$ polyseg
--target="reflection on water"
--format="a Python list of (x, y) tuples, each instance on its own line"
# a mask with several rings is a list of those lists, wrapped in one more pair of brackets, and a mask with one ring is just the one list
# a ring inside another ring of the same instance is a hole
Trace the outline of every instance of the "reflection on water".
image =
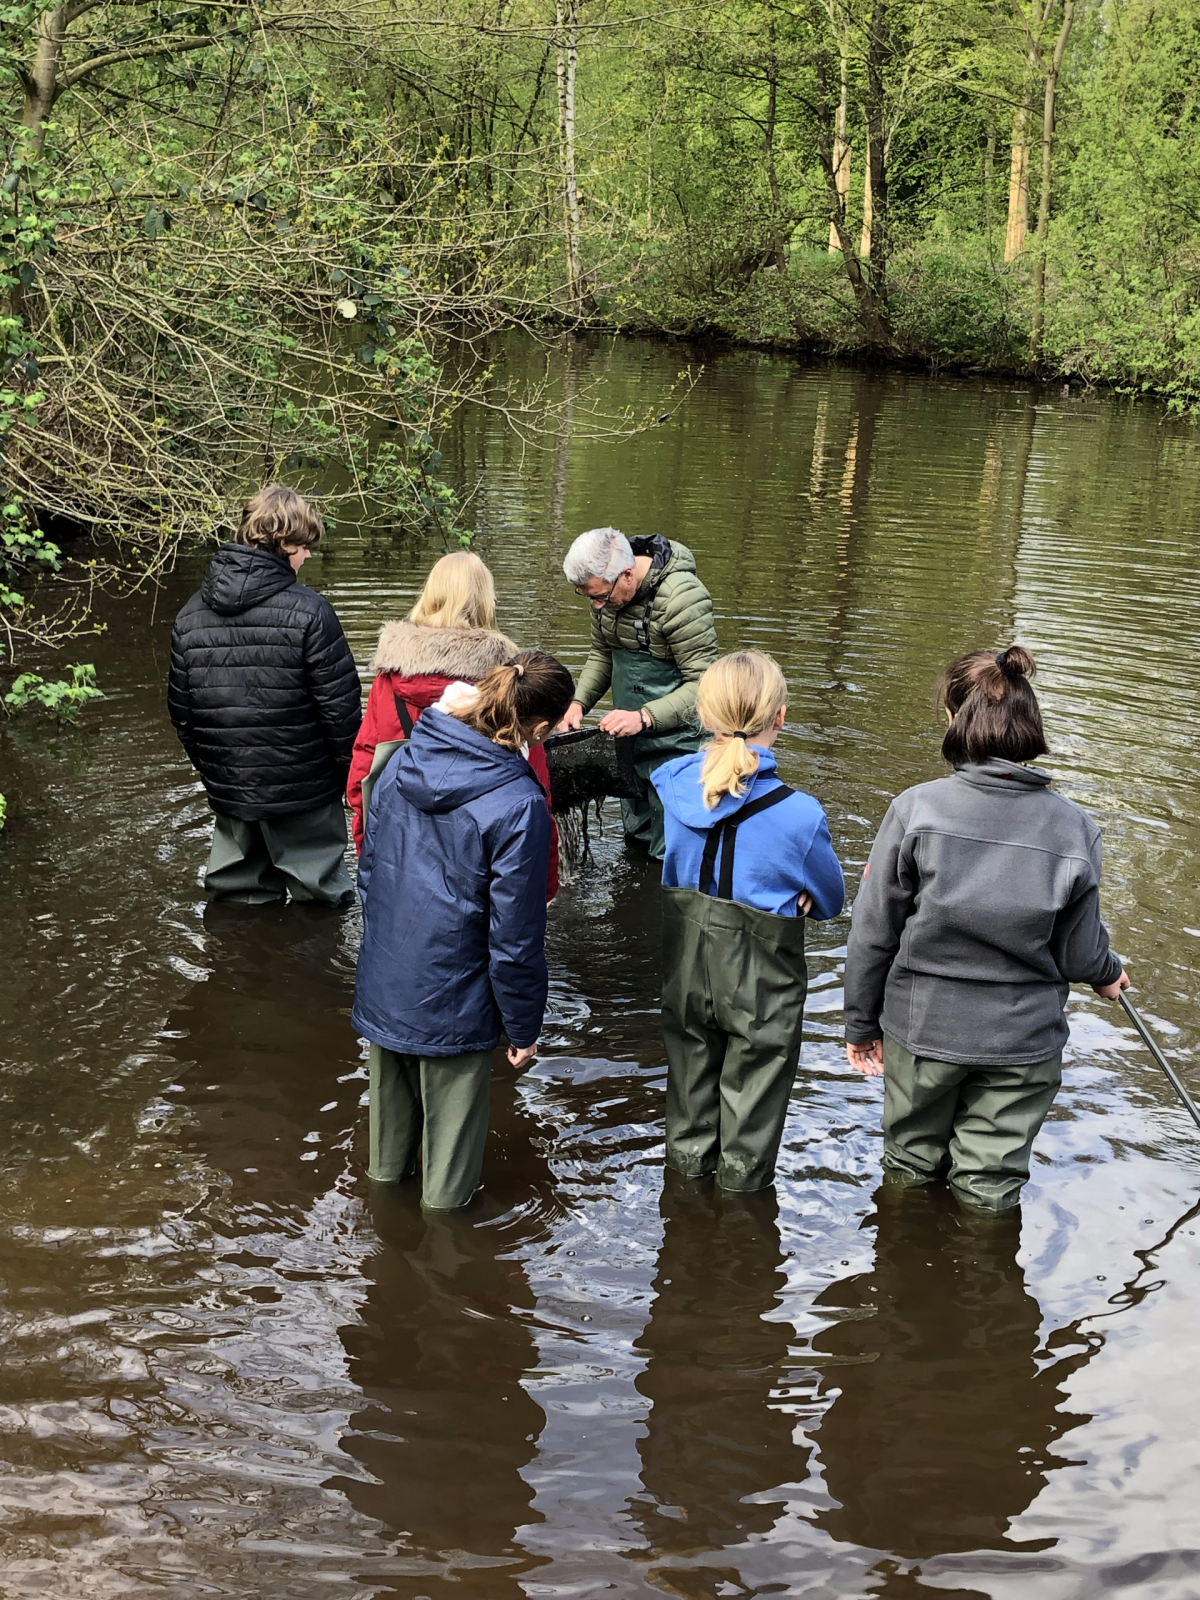
[(823, 1291), (816, 1302), (839, 1316), (829, 1332), (814, 1340), (814, 1349), (835, 1363), (825, 1385), (832, 1401), (815, 1435), (829, 1492), (839, 1504), (816, 1519), (834, 1539), (914, 1559), (972, 1550), (1050, 1548), (1054, 1540), (1009, 1540), (1009, 1528), (1045, 1485), (1047, 1473), (1066, 1464), (1051, 1448), (1064, 1432), (1091, 1419), (1066, 1412), (1064, 1381), (1091, 1352), (1090, 1343), (1068, 1359), (1060, 1338), (1053, 1359), (1040, 1340), (1041, 1312), (1018, 1261), (1020, 1215), (981, 1219), (965, 1216), (942, 1190), (903, 1193), (884, 1185), (878, 1194), (874, 1266)]
[[(0, 731), (10, 822), (0, 842), (0, 961), (5, 1069), (0, 1078), (0, 1540), (3, 1595), (126, 1600), (163, 1592), (278, 1600), (586, 1595), (996, 1596), (998, 1600), (1086, 1600), (1098, 1593), (1190, 1600), (1200, 1586), (1200, 1428), (1193, 1368), (1198, 1233), (1196, 1137), (1121, 1019), (1087, 992), (1074, 995), (1066, 1088), (1038, 1143), (1020, 1233), (979, 1233), (934, 1195), (877, 1207), (879, 1086), (849, 1072), (838, 1048), (845, 919), (813, 929), (805, 1052), (773, 1196), (732, 1197), (663, 1181), (656, 875), (609, 831), (550, 913), (551, 1001), (543, 1059), (518, 1079), (497, 1056), (485, 1198), (463, 1218), (424, 1220), (411, 1187), (373, 1196), (362, 1182), (365, 1069), (349, 1020), (358, 917), (305, 908), (204, 908), (197, 892), (210, 813), (164, 717), (169, 618), (197, 580), (195, 565), (156, 600), (113, 609), (93, 654), (108, 697), (71, 730), (18, 720)], [(604, 522), (685, 539), (714, 593), (720, 639), (774, 652), (793, 690), (780, 767), (823, 800), (852, 883), (890, 795), (939, 771), (930, 684), (951, 653), (1019, 637), (1036, 649), (1056, 779), (1105, 829), (1107, 911), (1143, 1006), (1187, 1075), (1199, 1037), (1195, 724), (1200, 436), (1146, 409), (974, 383), (844, 371), (743, 354), (718, 356), (667, 426), (627, 439), (591, 426), (598, 379), (616, 409), (656, 415), (681, 361), (665, 346), (576, 343), (552, 370), (566, 401), (552, 434), (529, 449), (494, 416), (458, 419), (448, 449), (497, 577), (505, 630), (582, 663), (588, 618), (558, 572), (571, 533)], [(380, 622), (409, 608), (431, 550), (343, 533), (304, 573), (335, 602), (364, 665)], [(503, 355), (512, 376), (541, 364), (516, 344)]]
[(648, 1361), (636, 1387), (650, 1405), (640, 1450), (643, 1493), (633, 1508), (645, 1531), (648, 1559), (655, 1563), (679, 1554), (719, 1553), (709, 1575), (713, 1584), (729, 1580), (728, 1552), (753, 1537), (769, 1534), (786, 1507), (770, 1491), (805, 1477), (809, 1447), (794, 1443), (791, 1416), (770, 1403), (780, 1371), (787, 1362), (794, 1329), (769, 1315), (777, 1310), (786, 1281), (775, 1194), (723, 1194), (708, 1183), (683, 1180), (668, 1171), (661, 1201), (664, 1229), (649, 1320), (635, 1347)]
[(498, 1252), (496, 1231), (473, 1216), (422, 1217), (416, 1194), (408, 1190), (373, 1195), (371, 1217), (379, 1239), (379, 1252), (364, 1266), (371, 1283), (359, 1326), (346, 1331), (350, 1378), (362, 1388), (366, 1405), (352, 1416), (342, 1446), (371, 1476), (343, 1485), (352, 1505), (384, 1526), (407, 1558), (405, 1575), (391, 1579), (386, 1592), (439, 1597), (460, 1593), (475, 1571), (487, 1570), (488, 1595), (522, 1595), (520, 1578), (532, 1565), (515, 1538), (519, 1529), (535, 1518), (532, 1489), (522, 1474), (536, 1454), (545, 1414), (522, 1384), (537, 1358), (527, 1318), (535, 1303), (518, 1263)]

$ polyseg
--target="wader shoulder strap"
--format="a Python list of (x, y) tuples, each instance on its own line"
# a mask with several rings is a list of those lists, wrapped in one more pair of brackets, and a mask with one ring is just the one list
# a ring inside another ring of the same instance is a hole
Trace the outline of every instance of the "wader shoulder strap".
[(399, 693), (392, 691), (397, 714), (405, 739), (412, 737), (414, 722), (409, 707)]
[(650, 649), (650, 624), (657, 593), (657, 587), (644, 605), (642, 616), (634, 624), (634, 631), (639, 653), (648, 653)]
[(726, 900), (733, 899), (733, 869), (737, 830), (741, 823), (790, 797), (795, 791), (786, 785), (781, 784), (766, 794), (751, 801), (732, 817), (709, 830), (704, 849), (699, 880), (699, 892), (707, 895), (710, 891), (719, 847), (721, 854), (721, 863), (717, 897)]

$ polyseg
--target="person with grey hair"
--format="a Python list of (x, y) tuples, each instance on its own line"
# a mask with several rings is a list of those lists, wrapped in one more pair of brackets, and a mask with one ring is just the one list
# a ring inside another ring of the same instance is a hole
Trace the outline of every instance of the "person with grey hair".
[(719, 654), (709, 593), (697, 575), (694, 557), (687, 546), (658, 534), (630, 539), (614, 527), (585, 531), (572, 544), (562, 565), (566, 577), (592, 608), (589, 656), (577, 683), (576, 697), (559, 727), (565, 732), (579, 728), (585, 714), (611, 689), (613, 709), (600, 721), (600, 729), (617, 737), (636, 737), (635, 766), (642, 792), (636, 800), (621, 800), (625, 838), (648, 847), (653, 858), (664, 859), (663, 810), (648, 776), (664, 762), (699, 749), (702, 735), (695, 706), (700, 678)]

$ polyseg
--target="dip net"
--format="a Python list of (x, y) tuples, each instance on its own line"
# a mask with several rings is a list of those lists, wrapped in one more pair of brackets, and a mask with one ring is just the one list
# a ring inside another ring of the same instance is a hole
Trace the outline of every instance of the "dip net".
[(615, 738), (595, 728), (550, 737), (544, 744), (550, 781), (551, 808), (558, 826), (564, 881), (569, 881), (575, 870), (590, 857), (589, 822), (593, 819), (602, 830), (601, 804), (605, 798), (636, 798), (640, 791), (634, 765), (633, 738)]

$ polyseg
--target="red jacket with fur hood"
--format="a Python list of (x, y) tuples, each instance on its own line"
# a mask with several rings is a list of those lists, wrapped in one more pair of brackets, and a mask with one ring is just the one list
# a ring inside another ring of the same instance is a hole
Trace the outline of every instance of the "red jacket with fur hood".
[[(377, 744), (405, 738), (395, 703), (397, 695), (407, 706), (414, 722), (423, 710), (436, 703), (452, 681), (476, 682), (492, 669), (511, 660), (519, 648), (503, 634), (483, 629), (434, 627), (402, 620), (383, 625), (371, 667), (375, 675), (360, 730), (354, 745), (347, 789), (355, 848), (361, 854), (364, 832), (362, 782), (370, 770)], [(558, 891), (558, 836), (552, 819), (547, 899), (552, 900)], [(544, 750), (538, 745), (530, 750), (529, 764), (548, 795), (549, 781)]]

